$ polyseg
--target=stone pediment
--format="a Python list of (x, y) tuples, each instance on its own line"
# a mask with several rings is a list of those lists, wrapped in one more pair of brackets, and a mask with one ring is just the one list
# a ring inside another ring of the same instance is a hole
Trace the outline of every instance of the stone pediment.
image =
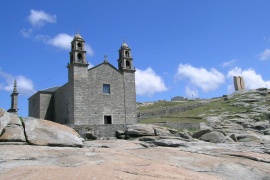
[(103, 66), (107, 66), (112, 68), (113, 70), (117, 71), (117, 72), (122, 74), (122, 72), (107, 61), (104, 61), (104, 62), (93, 67), (89, 69), (88, 68), (88, 72), (92, 70)]

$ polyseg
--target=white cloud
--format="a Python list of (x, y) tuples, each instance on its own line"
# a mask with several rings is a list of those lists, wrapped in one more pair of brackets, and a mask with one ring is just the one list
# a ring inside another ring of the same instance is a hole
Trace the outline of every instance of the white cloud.
[(38, 41), (42, 41), (43, 43), (47, 43), (50, 39), (51, 38), (47, 35), (36, 35), (34, 39), (34, 40)]
[(260, 60), (266, 60), (270, 59), (270, 49), (266, 49), (261, 53), (259, 55)]
[[(55, 36), (56, 37), (51, 38), (47, 36), (41, 35), (36, 36), (36, 39), (39, 40), (40, 40), (55, 47), (67, 50), (70, 50), (71, 48), (71, 41), (72, 41), (74, 37), (70, 35), (63, 33), (61, 33)], [(85, 46), (85, 50), (88, 52), (86, 52), (89, 56), (93, 56), (94, 54), (94, 52), (90, 45), (86, 43)]]
[(164, 80), (153, 71), (152, 68), (148, 68), (145, 70), (141, 70), (137, 69), (135, 74), (136, 80), (136, 93), (139, 95), (146, 95), (151, 97), (154, 93), (167, 91), (165, 90), (169, 89), (165, 86), (164, 81)]
[(252, 68), (250, 68), (246, 70), (242, 70), (241, 68), (237, 67), (235, 67), (227, 73), (227, 78), (231, 78), (231, 80), (233, 76), (243, 76), (245, 84), (246, 89), (254, 89), (262, 87), (270, 87), (270, 81), (263, 80), (263, 79), (261, 75), (256, 73)]
[(22, 35), (22, 36), (26, 38), (30, 38), (33, 30), (31, 29), (24, 29), (24, 28), (20, 31)]
[(91, 57), (92, 56), (94, 55), (94, 51), (93, 50), (89, 44), (86, 44), (85, 47), (86, 52), (87, 50), (87, 55), (88, 53)]
[(186, 95), (190, 98), (198, 98), (199, 97), (198, 90), (194, 89), (192, 89), (188, 86), (187, 85), (185, 89)]
[(71, 36), (67, 34), (62, 33), (60, 34), (59, 34), (53, 38), (50, 39), (46, 42), (49, 44), (56, 47), (63, 49), (70, 50), (71, 48), (71, 41), (73, 40), (73, 36)]
[(4, 90), (10, 92), (13, 90), (14, 85), (14, 81), (16, 78), (17, 84), (17, 88), (19, 93), (22, 94), (31, 94), (35, 92), (34, 86), (32, 80), (29, 79), (24, 76), (20, 75), (16, 76), (12, 75), (1, 70), (0, 71), (0, 78), (4, 80), (4, 83), (0, 84), (0, 90)]
[(48, 14), (43, 11), (33, 10), (34, 9), (30, 10), (30, 15), (28, 17), (28, 21), (33, 25), (31, 26), (37, 27), (41, 27), (45, 25), (45, 23), (56, 23), (56, 15), (54, 15)]
[(222, 65), (224, 67), (232, 66), (236, 61), (236, 59), (232, 59), (232, 60), (224, 62)]
[(204, 68), (197, 68), (192, 66), (188, 64), (179, 64), (178, 70), (176, 76), (179, 80), (186, 78), (187, 78), (191, 81), (189, 82), (196, 87), (200, 88), (205, 92), (216, 90), (220, 85), (224, 83), (225, 79), (224, 75), (220, 72), (213, 68), (209, 70), (207, 70)]

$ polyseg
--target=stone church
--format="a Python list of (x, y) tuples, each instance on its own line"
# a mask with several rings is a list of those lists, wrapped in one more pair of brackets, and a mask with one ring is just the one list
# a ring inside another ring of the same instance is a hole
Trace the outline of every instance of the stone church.
[(68, 70), (68, 82), (60, 87), (54, 87), (39, 91), (29, 98), (29, 116), (42, 119), (45, 119), (64, 124), (81, 125), (121, 124), (133, 124), (137, 122), (136, 105), (135, 78), (135, 69), (133, 65), (133, 60), (131, 50), (128, 45), (124, 42), (121, 46), (119, 50), (118, 69), (109, 63), (106, 56), (104, 62), (92, 68), (88, 69), (88, 63), (86, 60), (85, 41), (78, 32), (71, 43), (70, 61), (67, 66)]

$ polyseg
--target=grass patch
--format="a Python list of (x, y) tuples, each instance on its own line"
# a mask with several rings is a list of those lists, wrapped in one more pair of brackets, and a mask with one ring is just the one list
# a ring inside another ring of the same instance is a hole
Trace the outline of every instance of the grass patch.
[(190, 105), (198, 103), (199, 102), (189, 101), (176, 102), (164, 101), (160, 101), (162, 102), (157, 102), (152, 104), (152, 105), (141, 106), (137, 109), (142, 112), (149, 110), (155, 110), (163, 108), (178, 107), (187, 106), (185, 105)]
[(160, 123), (165, 123), (169, 122), (178, 123), (199, 123), (204, 122), (206, 121), (200, 118), (194, 117), (196, 118), (184, 117), (160, 117), (158, 118), (150, 118), (141, 120), (139, 123), (145, 124)]
[[(225, 101), (222, 99), (216, 99), (211, 101), (210, 101), (197, 108), (174, 114), (167, 114), (160, 117), (153, 117), (141, 120), (140, 123), (150, 123), (167, 122), (188, 123), (193, 123), (191, 122), (198, 123), (205, 122), (205, 120), (203, 120), (201, 116), (205, 116), (218, 115), (224, 112), (228, 112), (227, 113), (232, 115), (234, 114), (246, 112), (250, 112), (252, 110), (248, 107), (239, 107), (231, 106), (231, 104), (238, 101), (234, 99), (231, 99), (227, 101)], [(159, 110), (164, 107), (185, 106), (191, 105), (193, 103), (199, 103), (197, 102), (192, 101), (189, 101), (185, 102), (159, 102), (155, 104), (140, 108), (139, 111), (144, 112), (146, 112), (152, 110)]]
[(205, 105), (195, 109), (190, 110), (173, 115), (175, 117), (198, 117), (198, 116), (203, 114), (206, 116), (213, 114), (213, 113), (220, 114), (223, 112), (227, 112), (230, 114), (240, 113), (243, 112), (250, 111), (250, 108), (246, 107), (239, 107), (231, 106), (231, 104), (237, 101), (231, 101), (233, 100), (224, 101), (223, 99), (219, 99), (217, 100), (209, 102), (211, 103), (205, 104)]

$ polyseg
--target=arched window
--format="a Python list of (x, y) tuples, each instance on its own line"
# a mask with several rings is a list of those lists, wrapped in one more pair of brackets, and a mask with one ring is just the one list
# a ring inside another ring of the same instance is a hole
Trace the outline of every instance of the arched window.
[(125, 56), (128, 57), (129, 57), (129, 51), (125, 51)]
[(82, 54), (80, 53), (77, 54), (77, 58), (80, 62), (82, 59)]
[(130, 62), (128, 61), (126, 61), (126, 67), (130, 69)]
[(78, 50), (82, 50), (82, 43), (77, 43), (78, 49)]

